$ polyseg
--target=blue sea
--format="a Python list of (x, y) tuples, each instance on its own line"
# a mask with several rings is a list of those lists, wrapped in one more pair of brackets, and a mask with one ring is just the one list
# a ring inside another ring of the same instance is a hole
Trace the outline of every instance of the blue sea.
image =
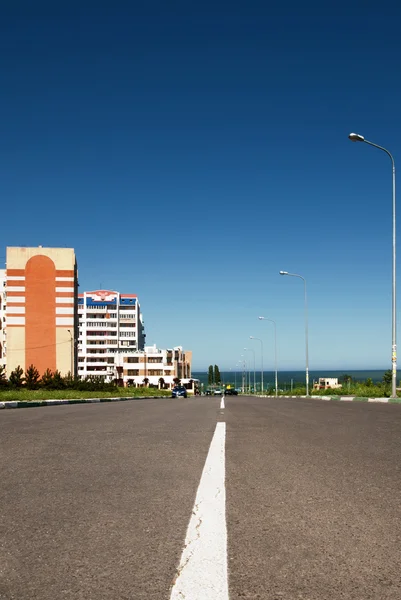
[[(332, 371), (331, 370), (313, 370), (309, 372), (310, 384), (321, 377), (326, 377), (342, 379), (345, 374), (351, 376), (353, 381), (358, 382), (363, 382), (370, 378), (375, 383), (381, 382), (384, 374), (386, 370), (338, 370)], [(278, 383), (280, 388), (287, 389), (292, 385), (295, 387), (297, 383), (305, 385), (305, 371), (278, 371)], [(222, 383), (227, 384), (236, 385), (237, 388), (241, 386), (242, 378), (242, 372), (221, 372)], [(271, 371), (264, 371), (263, 376), (265, 390), (269, 387), (274, 387), (275, 373)], [(206, 387), (208, 383), (208, 374), (206, 370), (205, 372), (192, 372), (192, 377), (200, 380)], [(261, 375), (260, 371), (256, 371), (256, 388), (260, 387)], [(253, 385), (253, 370), (251, 373), (251, 385)]]

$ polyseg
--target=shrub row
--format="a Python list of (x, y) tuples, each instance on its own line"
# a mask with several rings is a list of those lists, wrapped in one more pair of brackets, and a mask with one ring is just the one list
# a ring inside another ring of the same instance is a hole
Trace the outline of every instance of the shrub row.
[(0, 389), (19, 389), (24, 388), (32, 390), (39, 389), (47, 389), (51, 390), (66, 389), (72, 389), (86, 391), (111, 391), (116, 389), (116, 382), (106, 383), (102, 377), (90, 376), (84, 379), (77, 378), (73, 377), (70, 373), (63, 377), (58, 370), (53, 372), (48, 368), (41, 377), (39, 372), (34, 365), (30, 365), (24, 373), (23, 369), (19, 366), (11, 372), (10, 376), (7, 380), (4, 367), (0, 366)]

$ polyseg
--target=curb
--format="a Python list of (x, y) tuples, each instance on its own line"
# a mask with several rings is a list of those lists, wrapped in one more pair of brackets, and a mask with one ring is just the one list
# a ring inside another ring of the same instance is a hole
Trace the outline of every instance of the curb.
[[(318, 396), (314, 395), (309, 397), (309, 399), (317, 400), (330, 401), (357, 402), (380, 403), (389, 403), (390, 398), (371, 398), (352, 396)], [(278, 398), (290, 398), (294, 399), (301, 398), (308, 398), (305, 395), (299, 396), (282, 395), (277, 397)], [(270, 395), (268, 396), (260, 396), (267, 398), (277, 398), (275, 395)]]
[(116, 402), (123, 401), (135, 400), (168, 398), (170, 397), (158, 396), (146, 396), (144, 397), (121, 397), (99, 398), (77, 399), (64, 400), (62, 399), (53, 399), (38, 401), (8, 401), (0, 402), (0, 410), (3, 409), (30, 408), (47, 406), (66, 405), (94, 403)]

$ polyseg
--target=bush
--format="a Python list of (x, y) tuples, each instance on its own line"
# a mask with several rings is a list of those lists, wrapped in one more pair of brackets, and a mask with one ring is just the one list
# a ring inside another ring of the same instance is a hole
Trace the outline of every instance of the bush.
[(53, 375), (52, 371), (48, 368), (42, 376), (40, 383), (42, 388), (49, 389), (54, 389), (53, 386)]
[(39, 384), (40, 376), (39, 372), (33, 364), (31, 364), (28, 368), (25, 373), (25, 383), (27, 388), (30, 389), (37, 389), (39, 388)]
[(0, 366), (0, 388), (3, 389), (4, 389), (9, 387), (9, 383), (6, 376), (5, 367), (1, 365)]
[(10, 374), (10, 385), (14, 388), (18, 388), (22, 387), (23, 383), (24, 383), (25, 379), (23, 375), (23, 369), (22, 369), (19, 364), (14, 371)]
[(387, 385), (379, 383), (375, 385), (374, 384), (360, 383), (353, 382), (350, 386), (345, 388), (338, 388), (322, 390), (316, 390), (313, 392), (317, 395), (340, 396), (351, 396), (372, 398), (383, 397), (390, 397), (390, 391)]
[(58, 370), (56, 370), (53, 375), (52, 388), (53, 389), (63, 389), (66, 387), (64, 378), (63, 378)]

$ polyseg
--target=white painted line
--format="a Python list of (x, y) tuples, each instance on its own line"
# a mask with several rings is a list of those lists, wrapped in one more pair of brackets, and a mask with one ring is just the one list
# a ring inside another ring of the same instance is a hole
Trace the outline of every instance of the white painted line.
[(221, 400), (220, 407), (220, 409), (224, 409), (225, 407), (225, 403), (224, 401), (225, 397), (223, 396)]
[(226, 423), (218, 422), (216, 428), (202, 474), (186, 536), (184, 547), (180, 563), (169, 600), (228, 600), (227, 537), (225, 506), (226, 499), (225, 486), (225, 441)]
[(369, 397), (368, 402), (372, 402), (387, 403), (389, 402), (389, 398), (370, 398)]

